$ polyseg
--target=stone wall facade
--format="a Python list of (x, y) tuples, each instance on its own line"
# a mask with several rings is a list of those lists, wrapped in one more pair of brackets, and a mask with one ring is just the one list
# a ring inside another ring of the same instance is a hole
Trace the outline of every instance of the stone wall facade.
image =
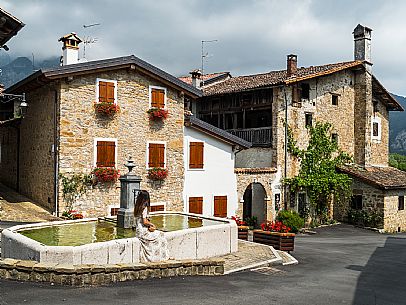
[(17, 163), (18, 141), (18, 127), (7, 127), (1, 126), (0, 129), (0, 174), (0, 182), (9, 187), (14, 189), (18, 189), (17, 180)]
[(400, 210), (398, 208), (399, 196), (406, 196), (406, 189), (401, 190), (389, 190), (385, 192), (384, 205), (385, 206), (384, 211), (384, 228), (385, 232), (391, 232), (389, 233), (398, 232), (406, 232), (406, 209)]
[[(95, 149), (94, 144), (96, 138), (107, 138), (117, 140), (117, 167), (123, 175), (127, 170), (124, 165), (131, 154), (136, 166), (133, 171), (142, 178), (141, 188), (149, 191), (151, 195), (151, 202), (160, 202), (165, 203), (168, 210), (183, 211), (183, 202), (182, 197), (184, 173), (183, 162), (183, 95), (157, 80), (136, 72), (123, 69), (116, 71), (86, 75), (74, 79), (68, 82), (62, 81), (61, 85), (59, 137), (59, 173), (65, 175), (76, 173), (90, 173), (94, 167)], [(119, 182), (112, 184), (98, 184), (75, 202), (73, 209), (86, 212), (86, 216), (108, 215), (108, 206), (119, 206)], [(117, 81), (117, 102), (120, 107), (120, 112), (113, 117), (102, 117), (95, 113), (93, 104), (96, 99), (96, 78)], [(163, 182), (155, 182), (147, 179), (147, 141), (160, 141), (166, 143), (166, 167), (170, 173)], [(169, 117), (161, 122), (150, 122), (147, 112), (149, 108), (149, 87), (153, 85), (167, 88), (167, 94), (166, 107), (169, 112)], [(61, 191), (59, 193), (60, 211), (68, 208), (63, 200)]]
[(26, 93), (26, 98), (30, 105), (27, 115), (22, 119), (20, 127), (20, 164), (19, 191), (23, 194), (32, 199), (50, 211), (55, 211), (55, 155), (55, 143), (56, 136), (55, 121), (58, 111), (57, 107), (59, 87), (58, 84), (52, 83), (37, 89)]
[(275, 219), (275, 201), (273, 198), (273, 191), (271, 185), (271, 183), (277, 179), (277, 170), (274, 168), (262, 168), (264, 169), (256, 168), (251, 169), (245, 168), (236, 168), (235, 172), (237, 176), (237, 191), (239, 203), (238, 204), (237, 215), (242, 216), (243, 214), (244, 194), (248, 186), (252, 183), (257, 183), (261, 184), (265, 191), (264, 206), (264, 218), (270, 221)]

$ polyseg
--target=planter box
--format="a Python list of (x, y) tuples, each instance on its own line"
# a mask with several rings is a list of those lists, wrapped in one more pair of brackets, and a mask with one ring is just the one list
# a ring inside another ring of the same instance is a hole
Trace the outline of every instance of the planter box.
[(277, 250), (287, 251), (289, 252), (294, 250), (294, 242), (295, 234), (293, 233), (283, 233), (273, 232), (258, 230), (254, 230), (253, 233), (253, 241), (259, 243), (269, 245), (273, 247)]
[(238, 239), (247, 240), (248, 240), (248, 233), (249, 227), (247, 226), (238, 226)]

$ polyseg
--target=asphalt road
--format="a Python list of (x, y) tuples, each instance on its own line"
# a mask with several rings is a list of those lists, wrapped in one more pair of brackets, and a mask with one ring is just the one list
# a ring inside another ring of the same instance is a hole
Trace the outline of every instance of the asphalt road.
[(47, 284), (23, 283), (0, 280), (0, 305), (29, 304), (141, 304), (149, 305), (154, 304), (230, 304), (234, 305), (285, 304), (318, 304), (322, 305), (349, 304), (365, 305), (374, 304), (406, 304), (406, 234), (385, 235), (344, 225), (318, 229), (316, 235), (297, 236), (294, 256), (301, 262), (295, 266), (276, 266), (267, 270), (242, 272), (222, 277), (191, 277), (141, 281), (121, 283), (105, 287), (78, 288), (54, 286)]

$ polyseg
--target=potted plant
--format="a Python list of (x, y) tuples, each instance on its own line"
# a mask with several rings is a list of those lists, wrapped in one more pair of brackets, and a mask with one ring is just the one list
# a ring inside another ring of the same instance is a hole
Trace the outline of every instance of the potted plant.
[(153, 121), (166, 119), (168, 116), (168, 111), (164, 109), (160, 108), (152, 107), (147, 112), (151, 121), (152, 119)]
[(98, 167), (93, 169), (92, 173), (95, 177), (98, 182), (116, 182), (120, 176), (119, 170), (113, 167)]
[(74, 210), (68, 210), (63, 212), (61, 218), (69, 220), (82, 219), (84, 218), (83, 214)]
[(100, 114), (106, 116), (112, 116), (119, 112), (120, 110), (119, 104), (118, 106), (117, 104), (110, 102), (95, 102), (94, 105), (95, 110), (97, 114)]
[(238, 238), (244, 240), (248, 240), (248, 233), (249, 227), (246, 222), (242, 220), (239, 216), (232, 216), (231, 219), (232, 219), (236, 222), (238, 229)]
[(150, 168), (148, 171), (148, 177), (150, 180), (154, 180), (161, 181), (167, 178), (168, 172), (168, 170), (164, 168), (158, 167), (153, 167), (155, 168)]
[(291, 232), (290, 228), (279, 221), (273, 222), (266, 222), (261, 224), (261, 230), (253, 230), (253, 241), (256, 242), (273, 246), (277, 250), (287, 251), (289, 252), (294, 250), (294, 242), (295, 234)]

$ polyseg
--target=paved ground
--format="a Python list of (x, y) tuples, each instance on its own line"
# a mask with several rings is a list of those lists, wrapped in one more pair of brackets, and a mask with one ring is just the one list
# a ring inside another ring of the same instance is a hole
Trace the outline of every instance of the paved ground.
[(53, 216), (49, 212), (35, 204), (29, 199), (15, 192), (2, 184), (0, 184), (0, 221), (2, 222), (6, 221), (15, 222), (37, 222), (57, 220), (59, 219)]
[(296, 242), (296, 249), (293, 255), (299, 260), (299, 264), (294, 266), (279, 266), (236, 273), (220, 277), (189, 277), (121, 283), (106, 287), (80, 288), (62, 287), (40, 284), (0, 281), (0, 305), (13, 304), (138, 304), (203, 304), (231, 304), (235, 305), (244, 304), (318, 304), (322, 305), (351, 304), (358, 305), (381, 304), (393, 305), (406, 303), (406, 235), (384, 235), (344, 225), (318, 229), (318, 235), (298, 236)]

